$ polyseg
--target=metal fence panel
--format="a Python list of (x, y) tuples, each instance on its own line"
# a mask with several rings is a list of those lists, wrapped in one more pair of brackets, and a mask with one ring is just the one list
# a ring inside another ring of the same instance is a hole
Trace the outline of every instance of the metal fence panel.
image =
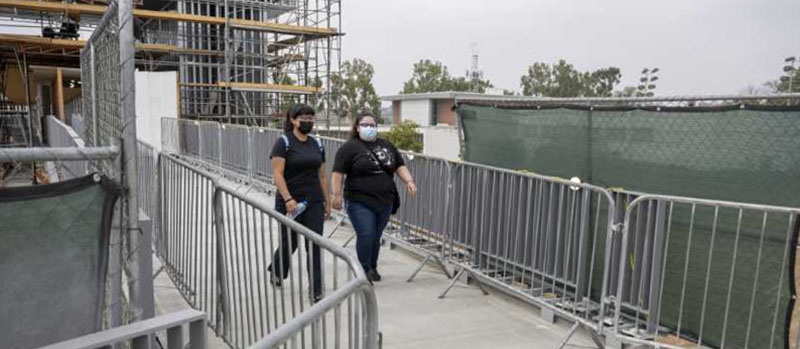
[[(47, 139), (50, 147), (73, 147), (84, 148), (84, 142), (73, 129), (53, 116), (48, 116), (47, 121)], [(60, 181), (81, 177), (88, 173), (89, 161), (55, 161)]]
[(603, 265), (599, 260), (606, 245), (605, 240), (612, 231), (611, 219), (614, 213), (614, 201), (609, 192), (604, 189), (586, 184), (578, 184), (561, 179), (522, 173), (473, 164), (460, 166), (453, 174), (453, 215), (449, 250), (450, 260), (525, 295), (538, 304), (549, 307), (567, 317), (576, 318), (601, 329), (603, 317), (610, 315), (599, 306), (609, 288), (603, 270), (596, 270), (596, 265)]
[[(218, 242), (221, 247), (221, 275), (224, 322), (223, 336), (234, 347), (250, 346), (260, 339), (275, 333), (288, 324), (295, 328), (295, 332), (285, 338), (290, 346), (311, 347), (374, 347), (377, 340), (377, 313), (373, 292), (354, 257), (329, 241), (258, 202), (252, 201), (238, 195), (234, 188), (221, 185), (218, 189), (216, 199), (218, 223)], [(323, 296), (322, 301), (335, 295), (334, 303), (325, 312), (323, 303), (316, 307), (309, 297), (315, 287), (319, 287)], [(275, 285), (276, 273), (272, 268), (280, 268), (284, 254), (290, 254), (286, 259), (290, 265), (280, 288)], [(307, 312), (318, 312), (309, 324), (291, 323)], [(281, 225), (292, 228), (292, 232), (282, 233)], [(294, 255), (281, 244), (296, 250)], [(309, 266), (319, 264), (319, 270)]]
[[(226, 343), (236, 348), (251, 346), (272, 347), (285, 343), (293, 347), (332, 347), (377, 348), (377, 310), (374, 293), (356, 259), (338, 246), (268, 207), (264, 203), (241, 194), (235, 186), (189, 163), (169, 155), (161, 155), (160, 164), (161, 229), (156, 243), (158, 255), (165, 261), (168, 274), (191, 305), (208, 313), (209, 323)], [(275, 286), (269, 265), (285, 251), (278, 247), (282, 240), (298, 247), (295, 255), (288, 258), (291, 264), (281, 287)], [(310, 280), (319, 280), (324, 297), (315, 305), (308, 296), (311, 285)], [(314, 269), (307, 267), (319, 261), (322, 273), (317, 279)], [(292, 228), (291, 235), (281, 234), (281, 225)]]
[(187, 120), (178, 120), (178, 143), (180, 153), (200, 157), (201, 155), (201, 141), (200, 122)]
[(215, 328), (220, 324), (218, 305), (219, 290), (217, 268), (217, 251), (216, 228), (213, 221), (213, 196), (215, 187), (214, 180), (202, 172), (171, 157), (162, 154), (159, 159), (159, 195), (161, 204), (160, 225), (156, 237), (156, 253), (164, 263), (166, 272), (189, 304), (193, 307), (208, 314), (208, 322), (211, 327)]
[[(553, 178), (465, 163), (460, 163), (404, 152), (404, 158), (418, 185), (419, 196), (413, 199), (400, 189), (402, 206), (392, 222), (399, 228), (387, 232), (395, 241), (417, 249), (439, 261), (447, 260), (530, 296), (533, 301), (601, 329), (606, 314), (600, 306), (604, 293), (611, 292), (605, 279), (605, 264), (600, 259), (607, 254), (597, 251), (615, 246), (606, 242), (611, 230), (616, 207), (609, 192), (601, 188)], [(229, 157), (225, 167), (256, 180), (270, 181), (273, 175), (268, 154), (283, 130), (256, 128), (248, 133), (246, 128), (227, 125), (220, 128), (223, 157)], [(320, 137), (326, 152), (326, 169), (329, 173), (342, 140)], [(249, 172), (245, 166), (237, 164), (248, 152), (252, 155)], [(194, 142), (189, 138), (180, 142), (188, 144)], [(190, 147), (184, 154), (193, 155)], [(192, 137), (192, 132), (186, 132), (187, 137)]]
[(622, 237), (617, 287), (615, 330), (622, 338), (640, 343), (664, 342), (664, 337), (715, 347), (754, 347), (773, 348), (788, 347), (789, 329), (786, 319), (792, 311), (793, 277), (787, 272), (793, 264), (798, 230), (798, 209), (676, 197), (637, 194), (628, 204)]
[(200, 122), (198, 132), (199, 132), (198, 139), (199, 144), (198, 153), (202, 159), (218, 164), (221, 164), (222, 156), (222, 142), (221, 137), (222, 137), (220, 124), (215, 122)]
[(152, 220), (154, 221), (158, 212), (156, 199), (157, 189), (157, 180), (158, 170), (157, 163), (158, 153), (152, 146), (139, 140), (137, 148), (138, 164), (138, 191), (140, 210)]
[(179, 153), (181, 149), (180, 144), (179, 120), (174, 118), (161, 118), (161, 147), (162, 151), (170, 153)]
[[(242, 174), (249, 175), (251, 167), (251, 128), (246, 126), (238, 125), (222, 125), (220, 140), (221, 145), (221, 163), (222, 167), (236, 172)], [(272, 149), (256, 151), (257, 156), (264, 156), (268, 157), (268, 153), (264, 154)]]
[(279, 130), (255, 127), (251, 133), (251, 142), (248, 150), (253, 154), (252, 159), (253, 168), (252, 173), (255, 179), (271, 183), (273, 179), (273, 170), (269, 154), (281, 134)]

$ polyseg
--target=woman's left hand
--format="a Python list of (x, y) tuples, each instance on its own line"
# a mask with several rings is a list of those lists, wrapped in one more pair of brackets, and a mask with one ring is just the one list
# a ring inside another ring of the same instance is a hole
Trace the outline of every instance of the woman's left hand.
[(406, 183), (406, 188), (407, 192), (411, 197), (415, 197), (415, 196), (417, 192), (417, 188), (414, 182), (413, 181), (411, 182)]
[(331, 205), (330, 201), (325, 201), (324, 208), (324, 220), (328, 220), (330, 218), (331, 214)]

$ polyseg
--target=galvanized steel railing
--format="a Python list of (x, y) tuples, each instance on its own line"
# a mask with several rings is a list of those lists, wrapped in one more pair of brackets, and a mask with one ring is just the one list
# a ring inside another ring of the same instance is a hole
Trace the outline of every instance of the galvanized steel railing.
[[(396, 229), (389, 234), (392, 241), (421, 250), (426, 257), (424, 262), (435, 259), (449, 276), (447, 264), (459, 270), (458, 276), (468, 273), (475, 279), (506, 290), (551, 312), (573, 321), (590, 329), (596, 342), (623, 342), (673, 348), (658, 336), (667, 332), (681, 340), (693, 339), (696, 343), (707, 342), (701, 333), (688, 333), (686, 323), (670, 324), (661, 320), (662, 310), (668, 307), (685, 307), (685, 300), (664, 299), (664, 280), (669, 256), (668, 243), (672, 208), (677, 205), (706, 206), (715, 209), (736, 209), (774, 219), (781, 213), (790, 226), (787, 232), (786, 254), (779, 268), (788, 269), (794, 223), (800, 210), (695, 199), (668, 197), (615, 191), (553, 177), (512, 171), (470, 163), (455, 162), (409, 153), (403, 154), (419, 188), (419, 196), (413, 200), (401, 192), (402, 207), (393, 219)], [(269, 184), (271, 171), (268, 154), (282, 130), (236, 127), (234, 132), (218, 126), (219, 135), (197, 131), (199, 122), (170, 120), (164, 122), (165, 138), (177, 139), (173, 147), (165, 150), (193, 156), (213, 165), (222, 165), (247, 181)], [(336, 152), (344, 141), (321, 137), (327, 153), (326, 167), (329, 172)], [(730, 322), (744, 320), (734, 316), (735, 304), (726, 304), (723, 339), (731, 336)], [(682, 278), (709, 280), (712, 276), (707, 268), (699, 272), (692, 269), (678, 270)], [(761, 296), (757, 274), (744, 289), (746, 293)], [(744, 288), (728, 282), (721, 296), (729, 298)], [(704, 300), (695, 306), (704, 314), (713, 290), (705, 290)], [(748, 324), (745, 342), (727, 342), (727, 346), (753, 345)], [(760, 253), (763, 242), (752, 246), (737, 245), (738, 251), (749, 248), (748, 253)], [(775, 319), (772, 329), (776, 333), (782, 322)], [(776, 302), (781, 293), (768, 295)], [(708, 319), (702, 318), (699, 327), (706, 326)], [(777, 316), (778, 309), (773, 306), (771, 315)], [(739, 242), (740, 233), (730, 235)], [(457, 276), (441, 296), (457, 281)], [(746, 305), (753, 308), (754, 300)]]
[[(793, 309), (781, 307), (781, 299), (787, 300), (797, 297), (789, 293), (795, 288), (786, 281), (795, 279), (787, 272), (792, 269), (798, 231), (800, 209), (691, 198), (624, 192), (626, 206), (623, 228), (616, 245), (620, 257), (613, 273), (616, 285), (614, 333), (624, 342), (652, 345), (656, 342), (658, 347), (673, 347), (666, 344), (668, 338), (679, 347), (700, 343), (717, 347), (758, 347), (768, 348), (789, 346), (789, 321), (777, 315), (785, 309), (790, 317)], [(769, 256), (769, 249), (776, 246), (779, 252)], [(800, 340), (795, 339), (794, 348), (800, 347)], [(768, 333), (755, 330), (764, 328), (768, 328)]]
[[(376, 348), (378, 317), (374, 292), (355, 258), (328, 240), (268, 207), (262, 199), (254, 199), (231, 182), (174, 156), (162, 154), (159, 161), (161, 221), (156, 243), (157, 253), (165, 263), (167, 272), (191, 306), (209, 313), (209, 323), (218, 335), (233, 347), (275, 347), (283, 344), (304, 347), (337, 347)], [(272, 253), (287, 253), (277, 246), (292, 236), (281, 234), (280, 226), (289, 227), (293, 233), (293, 245), (298, 246), (285, 279), (280, 287), (275, 284), (269, 266), (275, 258)], [(314, 304), (308, 295), (316, 270), (307, 266), (316, 263), (321, 265), (322, 300)]]
[[(160, 316), (146, 320), (61, 342), (46, 346), (40, 349), (76, 349), (93, 348), (128, 347), (135, 349), (148, 349), (152, 347), (157, 335), (161, 332), (166, 332), (167, 337), (166, 348), (171, 349), (182, 349), (187, 347), (197, 349), (204, 349), (208, 347), (206, 333), (205, 314), (194, 310), (186, 310)], [(188, 337), (184, 330), (184, 325), (188, 325)]]
[[(69, 126), (52, 116), (48, 116), (46, 129), (48, 145), (51, 147), (68, 147), (85, 148), (85, 143), (77, 133)], [(88, 174), (89, 165), (89, 161), (56, 161), (55, 164), (61, 181), (83, 176)]]

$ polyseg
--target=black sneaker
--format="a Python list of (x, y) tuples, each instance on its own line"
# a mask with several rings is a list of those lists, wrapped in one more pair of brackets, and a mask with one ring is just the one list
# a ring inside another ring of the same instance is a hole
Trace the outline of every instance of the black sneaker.
[(381, 279), (381, 275), (377, 272), (377, 269), (369, 269), (371, 270), (367, 271), (367, 278), (371, 281), (376, 282), (380, 282), (382, 278)]

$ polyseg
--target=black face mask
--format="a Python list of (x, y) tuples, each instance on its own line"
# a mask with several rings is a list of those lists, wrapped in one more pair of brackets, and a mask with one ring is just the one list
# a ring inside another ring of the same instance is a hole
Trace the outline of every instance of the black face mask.
[(309, 134), (312, 130), (314, 125), (314, 123), (310, 121), (301, 121), (299, 126), (298, 128), (299, 132), (300, 132), (305, 135)]

